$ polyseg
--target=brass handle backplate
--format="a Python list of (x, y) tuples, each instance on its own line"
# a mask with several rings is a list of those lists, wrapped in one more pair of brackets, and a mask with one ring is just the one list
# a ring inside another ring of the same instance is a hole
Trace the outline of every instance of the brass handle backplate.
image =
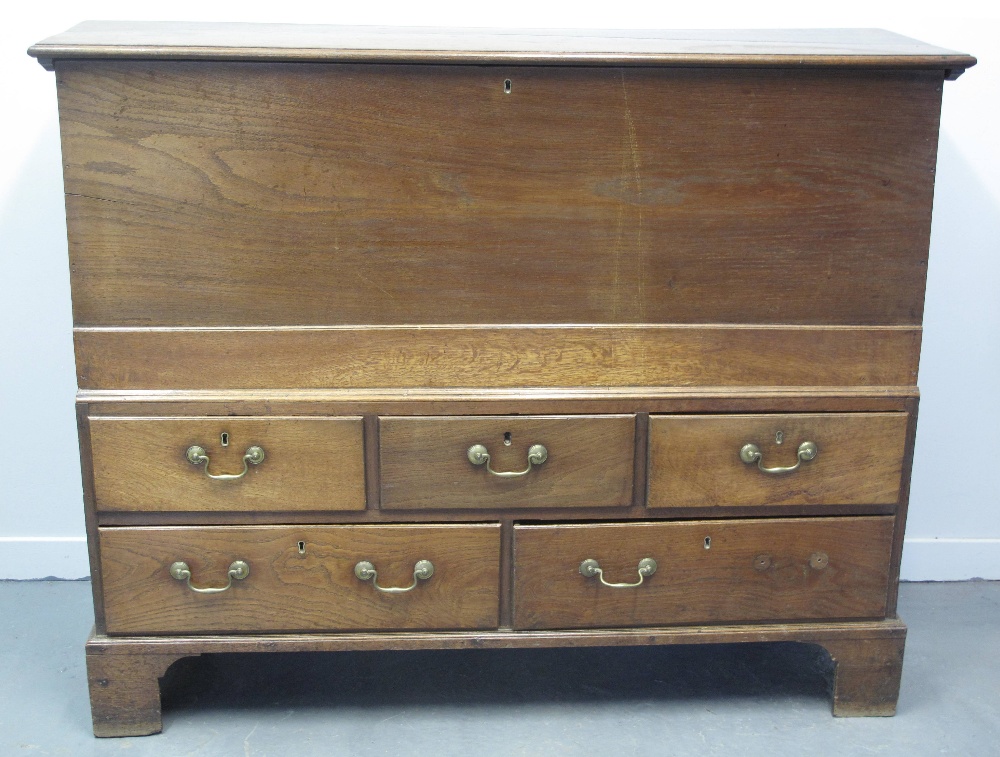
[(242, 580), (249, 575), (250, 567), (246, 561), (238, 560), (231, 563), (228, 570), (228, 583), (222, 587), (196, 587), (191, 582), (192, 574), (187, 563), (182, 561), (174, 562), (170, 567), (169, 573), (174, 579), (187, 582), (188, 587), (194, 592), (202, 594), (214, 594), (226, 591), (232, 586), (233, 579)]
[(528, 448), (527, 463), (527, 468), (521, 471), (494, 471), (490, 465), (491, 458), (487, 448), (481, 444), (475, 444), (468, 449), (467, 454), (469, 461), (474, 465), (485, 465), (488, 472), (493, 475), (502, 478), (520, 477), (528, 474), (534, 466), (543, 464), (547, 459), (547, 450), (542, 444), (535, 444)]
[(354, 571), (357, 578), (363, 581), (371, 581), (374, 588), (383, 593), (396, 594), (408, 592), (416, 588), (420, 580), (428, 580), (434, 573), (434, 567), (430, 560), (420, 560), (415, 563), (413, 574), (413, 583), (407, 587), (382, 587), (377, 584), (377, 571), (373, 563), (369, 561), (361, 561), (356, 564)]
[(585, 577), (589, 577), (597, 576), (603, 585), (612, 588), (633, 588), (642, 584), (645, 578), (653, 575), (657, 569), (657, 564), (655, 560), (651, 558), (644, 558), (638, 562), (637, 570), (639, 577), (639, 581), (632, 583), (611, 583), (606, 581), (603, 576), (603, 572), (597, 560), (593, 559), (587, 559), (582, 562), (579, 568), (579, 572)]
[(214, 480), (236, 480), (245, 476), (249, 469), (249, 464), (258, 465), (265, 460), (265, 452), (261, 446), (252, 446), (247, 449), (243, 457), (243, 471), (236, 474), (214, 474), (209, 471), (210, 459), (205, 449), (201, 446), (193, 445), (186, 450), (185, 457), (193, 465), (205, 464), (204, 472), (207, 477)]
[(739, 454), (742, 461), (749, 465), (756, 463), (760, 471), (767, 474), (775, 475), (789, 473), (798, 470), (803, 462), (807, 462), (816, 458), (818, 454), (818, 447), (814, 442), (804, 441), (798, 447), (796, 463), (792, 466), (784, 467), (764, 467), (762, 453), (758, 445), (751, 443), (745, 444), (740, 450)]

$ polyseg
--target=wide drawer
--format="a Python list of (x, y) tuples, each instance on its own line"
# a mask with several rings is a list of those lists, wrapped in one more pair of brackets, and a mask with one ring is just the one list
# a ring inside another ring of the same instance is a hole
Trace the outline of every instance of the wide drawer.
[(104, 511), (139, 511), (362, 510), (365, 506), (363, 427), (361, 418), (297, 417), (165, 417), (131, 418), (91, 417), (90, 426), (96, 507)]
[[(624, 524), (515, 526), (514, 625), (520, 629), (592, 627), (621, 627), (709, 623), (864, 618), (879, 618), (885, 616), (893, 517), (857, 517), (851, 518), (743, 520)], [(647, 558), (656, 562), (655, 571), (643, 577), (640, 585), (610, 587), (601, 583), (639, 584), (639, 568)], [(595, 560), (602, 573), (587, 569)]]
[(381, 508), (386, 509), (485, 508), (508, 507), (628, 507), (632, 502), (634, 469), (635, 419), (631, 414), (606, 416), (511, 417), (501, 416), (461, 417), (385, 417), (380, 419)]
[(842, 504), (895, 504), (899, 499), (908, 417), (906, 413), (831, 413), (711, 416), (651, 416), (648, 506), (652, 508), (722, 506)]
[[(498, 524), (437, 525), (119, 528), (99, 530), (106, 625), (108, 634), (127, 634), (425, 629), (465, 629), (496, 628), (498, 620), (500, 528)], [(360, 562), (369, 562), (377, 575), (360, 578), (355, 571)], [(239, 574), (238, 560), (249, 566), (244, 578), (229, 579), (230, 569)], [(419, 561), (427, 561), (434, 567), (415, 577)], [(414, 588), (403, 592), (382, 592), (375, 586), (391, 589)], [(196, 589), (220, 589), (225, 591), (204, 594)]]

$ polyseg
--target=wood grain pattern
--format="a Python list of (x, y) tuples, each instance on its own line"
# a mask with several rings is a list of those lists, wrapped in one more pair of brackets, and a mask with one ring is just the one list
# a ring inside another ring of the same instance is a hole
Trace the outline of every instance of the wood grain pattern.
[(147, 650), (130, 654), (105, 654), (88, 649), (86, 660), (94, 736), (101, 737), (143, 736), (161, 732), (162, 726), (159, 680), (174, 661), (191, 654), (151, 654)]
[(835, 663), (835, 675), (833, 689), (833, 715), (840, 717), (879, 716), (891, 716), (895, 714), (901, 678), (905, 641), (905, 635), (879, 638), (852, 639), (848, 638), (827, 640), (823, 645), (831, 655)]
[(889, 614), (895, 614), (898, 600), (899, 580), (903, 549), (914, 455), (918, 416), (919, 398), (914, 397), (907, 400), (906, 410), (908, 417), (905, 445), (905, 452), (902, 469), (899, 500), (896, 510), (896, 525), (893, 541), (890, 568), (890, 588), (887, 605)]
[(75, 323), (82, 325), (313, 325), (475, 323), (679, 323), (918, 324), (921, 319), (942, 80), (940, 71), (744, 70), (532, 67), (406, 66), (65, 60), (58, 71)]
[[(102, 529), (101, 541), (108, 634), (308, 631), (360, 629), (456, 629), (495, 628), (497, 624), (500, 524), (451, 525), (235, 527)], [(250, 575), (222, 594), (199, 595), (169, 575), (170, 564), (181, 559), (189, 564), (195, 586), (225, 585), (227, 568), (237, 558), (250, 563)], [(415, 562), (429, 559), (435, 566), (434, 575), (408, 594), (383, 595), (354, 575), (355, 564), (365, 559), (375, 564), (380, 586), (409, 586), (412, 582)], [(304, 554), (296, 545), (304, 541)]]
[[(895, 504), (899, 499), (908, 417), (905, 413), (731, 415), (721, 416), (652, 416), (650, 420), (650, 470), (648, 507), (652, 508), (824, 504)], [(796, 464), (798, 446), (805, 441), (813, 441), (820, 451), (814, 460), (802, 463), (798, 471), (777, 475), (763, 474), (755, 464), (745, 464), (738, 455), (744, 444), (755, 443), (762, 450), (764, 467), (784, 467)], [(776, 433), (783, 433), (783, 443), (776, 444)]]
[[(139, 417), (125, 418), (91, 417), (90, 427), (97, 511), (219, 511), (242, 512), (267, 511), (364, 510), (365, 504), (365, 476), (362, 419), (358, 418), (296, 418), (270, 417)], [(242, 458), (249, 446), (259, 445), (267, 455), (260, 465), (251, 465), (242, 480), (209, 480), (204, 465), (195, 466), (186, 459), (185, 452), (192, 444), (204, 447), (210, 459), (209, 468), (213, 474), (238, 473), (243, 469)], [(229, 433), (229, 447), (223, 448), (220, 443), (221, 433)]]
[(76, 406), (76, 415), (80, 456), (81, 479), (83, 499), (84, 520), (87, 537), (88, 561), (90, 569), (91, 592), (94, 606), (95, 629), (103, 634), (105, 628), (104, 623), (102, 573), (100, 560), (98, 528), (99, 518), (95, 502), (93, 463), (89, 426), (90, 410), (88, 404), (78, 399)]
[(861, 66), (963, 69), (976, 63), (975, 58), (878, 29), (664, 30), (503, 29), (223, 23), (87, 21), (30, 47), (29, 52), (50, 70), (53, 58), (121, 58), (203, 60), (286, 60), (449, 63), (610, 63), (618, 65), (758, 66)]
[[(885, 615), (893, 521), (891, 517), (842, 518), (532, 526), (515, 526), (514, 627), (519, 629), (600, 627), (822, 619), (877, 618)], [(636, 582), (638, 561), (648, 556), (657, 561), (659, 569), (638, 588), (612, 589), (578, 573), (583, 559), (598, 559), (608, 582)], [(810, 556), (818, 551), (828, 554), (829, 564), (820, 570), (810, 566)], [(755, 567), (759, 555), (768, 557), (765, 569)], [(711, 548), (704, 547), (706, 536), (711, 538)]]
[(687, 626), (623, 629), (604, 629), (465, 631), (434, 632), (430, 631), (272, 634), (262, 635), (190, 635), (118, 637), (93, 633), (86, 646), (98, 654), (129, 654), (141, 651), (156, 654), (176, 653), (188, 655), (206, 653), (251, 652), (344, 651), (447, 649), (547, 648), (569, 646), (593, 647), (791, 641), (824, 645), (831, 640), (905, 639), (906, 625), (898, 617), (884, 620)]
[[(629, 507), (632, 503), (634, 464), (635, 416), (590, 417), (382, 417), (380, 423), (381, 509), (478, 509), (532, 507)], [(475, 444), (487, 446), (494, 471), (525, 471), (529, 446), (543, 444), (548, 452), (548, 459), (520, 478), (499, 478), (469, 461), (466, 451)]]
[(165, 390), (326, 388), (466, 388), (683, 386), (740, 387), (817, 386), (840, 387), (915, 386), (921, 333), (919, 328), (728, 327), (714, 326), (631, 326), (525, 327), (246, 329), (76, 329), (75, 339), (79, 387), (86, 389), (127, 390)]

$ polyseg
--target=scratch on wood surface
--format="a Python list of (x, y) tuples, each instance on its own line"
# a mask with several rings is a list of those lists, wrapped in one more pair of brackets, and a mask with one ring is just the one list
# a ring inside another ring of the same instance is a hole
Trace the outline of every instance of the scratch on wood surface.
[(355, 276), (364, 284), (368, 286), (373, 287), (383, 293), (389, 300), (394, 300), (392, 293), (376, 282), (363, 275), (361, 272), (355, 269), (354, 272)]
[(100, 197), (96, 196), (70, 192), (66, 192), (66, 197), (77, 197), (105, 202), (123, 204), (137, 207), (138, 203), (134, 203), (123, 200)]

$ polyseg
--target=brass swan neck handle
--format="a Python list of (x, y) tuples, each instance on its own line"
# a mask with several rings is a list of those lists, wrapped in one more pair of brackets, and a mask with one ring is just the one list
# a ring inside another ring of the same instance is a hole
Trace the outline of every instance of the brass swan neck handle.
[(547, 450), (542, 444), (535, 444), (528, 448), (527, 467), (522, 471), (496, 471), (491, 466), (491, 457), (486, 446), (479, 444), (475, 444), (468, 449), (467, 454), (469, 461), (474, 465), (480, 466), (485, 464), (487, 471), (494, 476), (501, 478), (510, 478), (526, 476), (534, 466), (542, 465), (547, 459)]
[(205, 449), (197, 445), (193, 445), (186, 450), (185, 457), (193, 465), (197, 466), (204, 463), (204, 473), (209, 479), (228, 481), (240, 479), (246, 475), (249, 469), (249, 465), (258, 465), (265, 460), (265, 452), (261, 446), (252, 446), (247, 449), (242, 459), (243, 463), (243, 471), (235, 474), (214, 474), (209, 471), (210, 459)]
[(764, 467), (763, 462), (763, 455), (758, 445), (751, 443), (745, 444), (740, 450), (739, 454), (742, 461), (749, 465), (756, 463), (760, 471), (766, 474), (775, 475), (787, 474), (798, 470), (803, 462), (807, 462), (816, 458), (818, 454), (818, 447), (814, 442), (804, 441), (799, 446), (797, 452), (797, 459), (795, 465), (784, 467)]

